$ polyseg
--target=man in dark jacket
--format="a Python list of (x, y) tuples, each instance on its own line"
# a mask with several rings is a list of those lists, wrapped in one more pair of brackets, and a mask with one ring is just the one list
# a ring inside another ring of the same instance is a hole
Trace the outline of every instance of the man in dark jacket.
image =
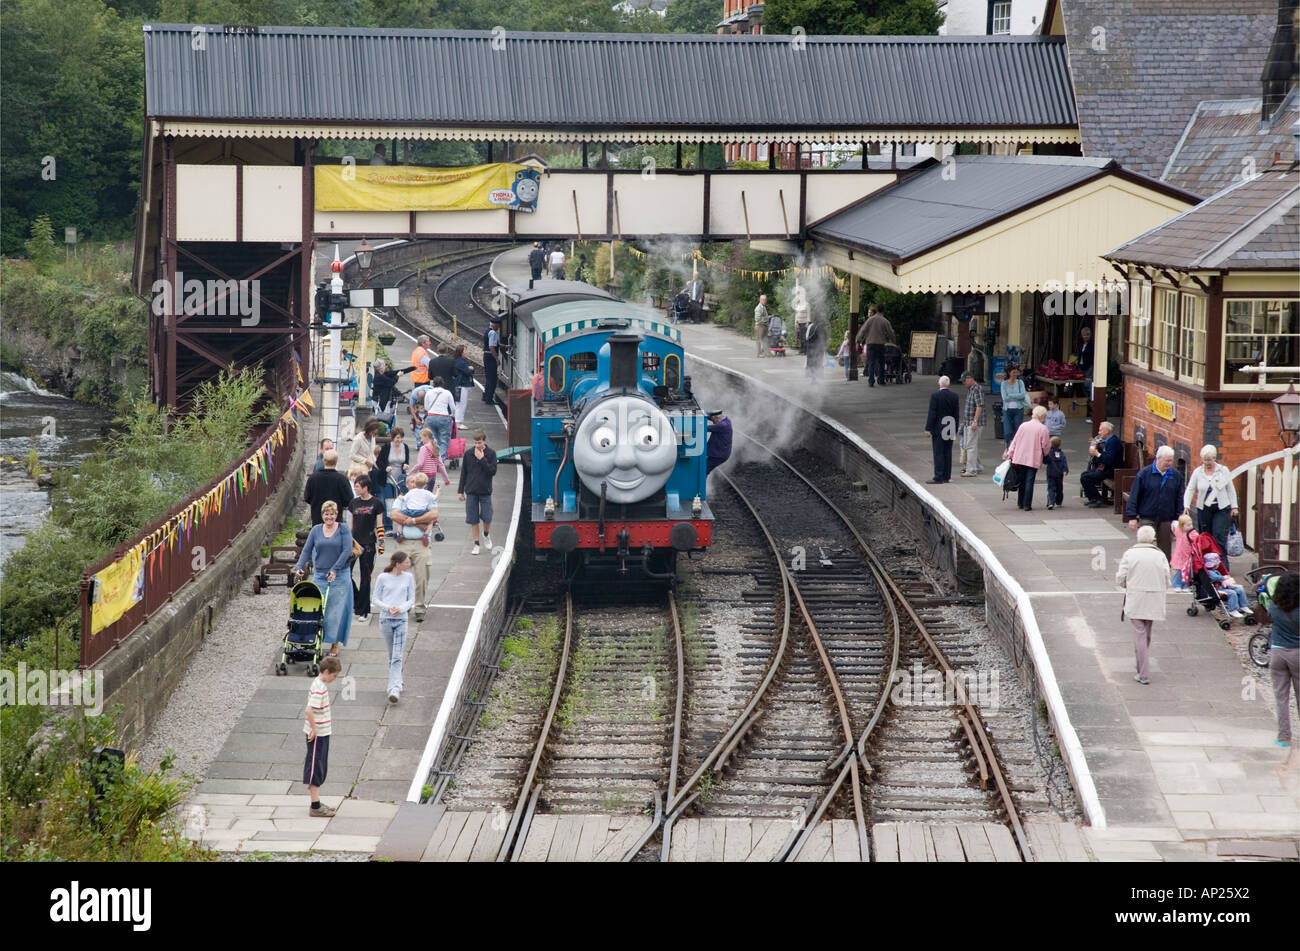
[[(449, 387), (455, 376), (455, 360), (448, 350), (440, 348), (430, 361), (429, 366), (429, 378), (441, 377)], [(457, 395), (453, 391), (453, 396)]]
[(1172, 525), (1183, 511), (1183, 477), (1174, 467), (1175, 454), (1173, 448), (1166, 445), (1158, 449), (1154, 463), (1140, 471), (1135, 478), (1129, 496), (1126, 512), (1130, 529), (1136, 531), (1140, 523), (1155, 526), (1157, 534), (1157, 543), (1168, 559), (1172, 555)]
[(480, 551), (479, 523), (482, 522), (482, 541), (490, 553), (493, 547), (490, 537), (492, 514), (492, 482), (497, 470), (498, 460), (495, 452), (487, 446), (485, 430), (479, 428), (473, 432), (473, 449), (465, 454), (458, 486), (458, 498), (466, 504), (466, 521), (469, 525), (474, 544), (471, 551), (471, 555), (478, 555)]
[(384, 361), (377, 360), (374, 364), (374, 371), (372, 393), (374, 403), (379, 412), (386, 412), (389, 404), (393, 402), (397, 385), (401, 374), (412, 372), (413, 367), (389, 370)]
[(528, 261), (530, 268), (530, 282), (529, 287), (532, 288), (532, 282), (538, 279), (541, 279), (547, 256), (545, 252), (541, 250), (540, 243), (535, 241), (533, 247), (528, 256)]
[(338, 506), (340, 512), (346, 511), (353, 496), (351, 486), (346, 476), (336, 470), (338, 455), (334, 449), (324, 450), (322, 455), (323, 469), (315, 472), (308, 478), (303, 499), (310, 507), (312, 526), (322, 524), (321, 507), (327, 501), (334, 501)]
[(707, 430), (708, 434), (706, 457), (707, 463), (706, 476), (729, 458), (732, 448), (733, 430), (729, 418), (725, 417), (722, 411), (715, 411), (708, 414), (708, 423)]
[(932, 439), (934, 477), (926, 484), (942, 484), (950, 482), (953, 446), (957, 435), (960, 400), (949, 390), (950, 382), (948, 376), (941, 376), (938, 381), (938, 390), (931, 396), (925, 431)]
[(888, 320), (874, 305), (868, 309), (868, 315), (855, 340), (856, 345), (866, 345), (866, 377), (871, 387), (878, 382), (884, 386), (884, 349), (887, 344), (894, 342), (895, 338), (892, 326)]
[(1113, 478), (1115, 469), (1123, 459), (1123, 443), (1114, 432), (1113, 424), (1103, 421), (1098, 428), (1098, 435), (1101, 440), (1101, 446), (1089, 445), (1089, 456), (1096, 461), (1095, 467), (1081, 474), (1080, 481), (1088, 500), (1086, 506), (1092, 508), (1100, 508), (1106, 505), (1101, 499), (1100, 486), (1104, 480)]

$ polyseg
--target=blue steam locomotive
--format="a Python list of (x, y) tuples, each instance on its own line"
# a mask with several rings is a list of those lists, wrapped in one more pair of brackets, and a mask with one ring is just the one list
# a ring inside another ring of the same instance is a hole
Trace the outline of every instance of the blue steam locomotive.
[(532, 512), (535, 548), (626, 573), (634, 566), (655, 577), (671, 574), (678, 553), (704, 550), (710, 543), (713, 516), (706, 499), (706, 418), (690, 388), (679, 332), (654, 311), (624, 302), (593, 286), (573, 281), (538, 281), (507, 289), (503, 338), (509, 353), (509, 426), (514, 443), (527, 413), (531, 450)]

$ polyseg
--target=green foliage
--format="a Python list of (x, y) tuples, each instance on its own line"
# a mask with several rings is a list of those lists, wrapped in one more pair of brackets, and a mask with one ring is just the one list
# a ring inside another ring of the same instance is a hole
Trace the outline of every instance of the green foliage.
[(679, 33), (712, 34), (721, 18), (721, 5), (715, 0), (672, 0), (669, 4), (663, 20), (664, 27), (668, 32)]
[(62, 470), (57, 474), (49, 518), (29, 536), (26, 546), (8, 558), (0, 585), (0, 644), (18, 644), (48, 627), (75, 606), (81, 569), (165, 514), (178, 501), (212, 480), (245, 451), (252, 429), (275, 413), (272, 408), (259, 409), (262, 393), (261, 371), (248, 369), (236, 375), (224, 374), (197, 390), (191, 413), (175, 422), (169, 437), (166, 418), (144, 399), (135, 403), (122, 431), (107, 439), (104, 450), (85, 460), (76, 471)]
[(763, 31), (768, 34), (791, 34), (795, 27), (800, 27), (809, 35), (935, 35), (944, 18), (932, 0), (766, 0), (763, 13)]
[[(123, 765), (92, 766), (91, 753), (95, 746), (115, 746), (115, 714), (77, 718), (50, 715), (40, 706), (11, 706), (0, 709), (0, 814), (4, 818), (0, 839), (0, 860), (9, 861), (190, 861), (216, 859), (214, 854), (191, 843), (183, 837), (173, 810), (184, 800), (190, 782), (167, 778), (173, 764), (170, 754), (155, 770), (142, 769), (132, 754)], [(95, 781), (104, 794), (97, 798)]]
[(25, 243), (25, 248), (28, 258), (39, 273), (48, 273), (58, 259), (58, 249), (54, 242), (52, 226), (48, 215), (41, 215), (31, 224), (31, 236)]

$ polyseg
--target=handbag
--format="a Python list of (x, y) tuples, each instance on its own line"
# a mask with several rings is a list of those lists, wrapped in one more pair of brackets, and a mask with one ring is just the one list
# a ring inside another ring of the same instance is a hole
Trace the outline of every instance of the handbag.
[(1011, 464), (1010, 460), (1003, 460), (994, 471), (993, 480), (994, 484), (998, 485), (1002, 485), (1006, 477), (1010, 470)]
[(1226, 539), (1225, 548), (1225, 554), (1229, 557), (1238, 557), (1244, 555), (1244, 540), (1242, 535), (1238, 530), (1235, 523), (1230, 523)]
[(466, 446), (466, 441), (463, 437), (449, 438), (449, 443), (446, 453), (446, 459), (455, 459), (464, 458)]

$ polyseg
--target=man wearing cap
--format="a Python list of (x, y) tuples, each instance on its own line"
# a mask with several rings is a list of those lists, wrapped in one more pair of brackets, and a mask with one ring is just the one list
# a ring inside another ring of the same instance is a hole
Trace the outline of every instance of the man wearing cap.
[(483, 399), (485, 403), (491, 404), (495, 403), (498, 373), (500, 316), (491, 316), (488, 329), (483, 334), (483, 356), (485, 375), (485, 386)]
[(983, 389), (971, 372), (966, 372), (963, 379), (968, 388), (964, 403), (964, 415), (963, 422), (964, 430), (962, 447), (966, 454), (965, 465), (961, 477), (975, 477), (982, 471), (979, 457), (978, 444), (983, 418)]
[(706, 459), (707, 460), (706, 477), (718, 466), (727, 461), (731, 453), (733, 432), (730, 420), (720, 411), (711, 411), (707, 415), (709, 421), (707, 428), (708, 435)]

